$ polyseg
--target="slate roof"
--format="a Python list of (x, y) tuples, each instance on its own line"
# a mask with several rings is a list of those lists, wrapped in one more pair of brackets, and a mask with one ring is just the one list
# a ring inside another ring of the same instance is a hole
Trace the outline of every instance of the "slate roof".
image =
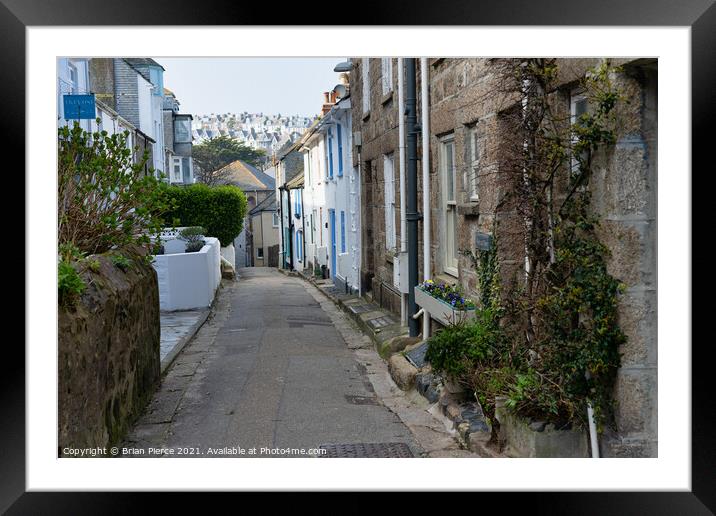
[(275, 182), (273, 178), (257, 169), (251, 165), (241, 160), (237, 160), (222, 168), (219, 172), (228, 172), (226, 180), (231, 184), (235, 185), (246, 191), (257, 190), (275, 190)]
[(266, 211), (276, 211), (277, 206), (275, 196), (275, 191), (272, 191), (270, 194), (249, 212), (250, 215), (254, 215)]

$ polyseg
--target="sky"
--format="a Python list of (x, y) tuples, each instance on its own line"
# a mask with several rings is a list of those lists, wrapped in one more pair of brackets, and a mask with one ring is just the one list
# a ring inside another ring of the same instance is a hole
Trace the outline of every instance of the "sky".
[(334, 66), (346, 58), (274, 58), (270, 57), (254, 58), (226, 58), (222, 57), (184, 58), (155, 57), (154, 59), (165, 68), (164, 87), (174, 92), (180, 103), (180, 112), (194, 114), (257, 112), (272, 114), (312, 116), (320, 112), (324, 92), (332, 90), (339, 82), (337, 73), (333, 71)]

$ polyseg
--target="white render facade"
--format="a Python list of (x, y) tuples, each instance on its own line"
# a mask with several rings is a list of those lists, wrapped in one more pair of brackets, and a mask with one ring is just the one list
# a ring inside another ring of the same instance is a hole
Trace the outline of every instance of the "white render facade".
[[(162, 80), (163, 69), (156, 62), (152, 67), (157, 71), (153, 76), (158, 84), (154, 84), (128, 63), (126, 59), (118, 58), (58, 58), (57, 63), (57, 115), (58, 127), (73, 122), (73, 117), (65, 118), (63, 96), (95, 94), (96, 116), (100, 121), (84, 119), (79, 121), (82, 128), (87, 131), (106, 131), (111, 134), (129, 131), (127, 144), (130, 149), (138, 145), (143, 149), (150, 144), (152, 159), (147, 165), (155, 170), (155, 174), (165, 173), (165, 159)], [(113, 61), (112, 73), (98, 80), (92, 65), (97, 61)]]
[(305, 267), (320, 270), (323, 265), (337, 287), (349, 292), (360, 293), (360, 183), (357, 170), (352, 166), (351, 102), (349, 97), (338, 101), (305, 138), (299, 149), (304, 155), (303, 217), (305, 241)]

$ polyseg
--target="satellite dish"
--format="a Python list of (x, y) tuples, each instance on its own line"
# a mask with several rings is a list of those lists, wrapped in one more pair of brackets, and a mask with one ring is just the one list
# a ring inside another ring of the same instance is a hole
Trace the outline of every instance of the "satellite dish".
[(347, 88), (342, 84), (339, 84), (335, 86), (333, 90), (338, 98), (342, 98), (346, 96), (347, 92)]

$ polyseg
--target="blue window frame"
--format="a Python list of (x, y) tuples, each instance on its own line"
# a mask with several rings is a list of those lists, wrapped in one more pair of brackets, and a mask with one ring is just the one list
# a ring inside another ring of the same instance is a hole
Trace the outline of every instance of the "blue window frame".
[(341, 225), (341, 252), (344, 253), (346, 252), (345, 231), (345, 212), (341, 210), (341, 221), (340, 219)]
[(343, 177), (343, 151), (342, 130), (341, 125), (337, 123), (337, 129), (338, 151), (338, 177)]
[(329, 174), (329, 178), (332, 179), (334, 175), (333, 152), (333, 138), (332, 131), (333, 130), (329, 129), (328, 134), (328, 151), (329, 171), (328, 169)]
[(296, 255), (297, 261), (303, 261), (303, 250), (302, 246), (303, 242), (303, 236), (302, 231), (297, 231), (296, 234)]

